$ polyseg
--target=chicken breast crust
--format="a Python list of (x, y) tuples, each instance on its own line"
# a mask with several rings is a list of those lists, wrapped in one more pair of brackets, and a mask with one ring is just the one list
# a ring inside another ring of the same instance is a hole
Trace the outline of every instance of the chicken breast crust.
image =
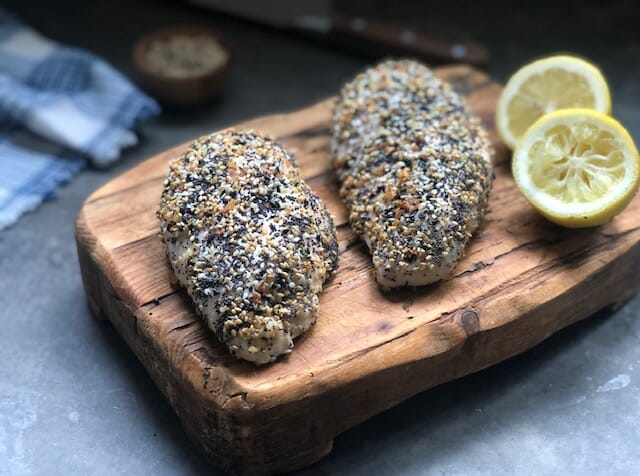
[(318, 309), (318, 295), (338, 264), (338, 249), (335, 229), (332, 218), (324, 205), (302, 179), (292, 157), (275, 141), (257, 132), (246, 132), (229, 129), (197, 140), (191, 144), (184, 154), (172, 161), (162, 194), (159, 215), (162, 235), (173, 271), (195, 304), (197, 311), (234, 356), (263, 365), (292, 350), (294, 338), (304, 332), (315, 322)]
[(414, 61), (391, 59), (367, 70), (344, 86), (333, 113), (333, 139), (334, 167), (341, 185), (340, 194), (349, 209), (349, 217), (352, 228), (368, 245), (379, 284), (384, 288), (427, 285), (450, 275), (463, 255), (467, 242), (478, 227), (486, 209), (493, 179), (492, 162), (493, 151), (486, 132), (460, 96), (448, 85), (437, 79), (429, 68)]

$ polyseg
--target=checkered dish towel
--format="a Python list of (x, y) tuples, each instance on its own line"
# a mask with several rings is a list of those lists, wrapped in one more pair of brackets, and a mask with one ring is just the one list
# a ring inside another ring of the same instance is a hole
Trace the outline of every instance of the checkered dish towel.
[(0, 229), (10, 226), (24, 213), (35, 208), (45, 199), (52, 196), (60, 185), (71, 178), (89, 162), (96, 167), (105, 167), (118, 160), (122, 148), (135, 144), (138, 139), (132, 130), (139, 121), (158, 114), (160, 109), (155, 101), (142, 93), (123, 76), (102, 60), (82, 50), (59, 45), (39, 35), (6, 11), (0, 9)]

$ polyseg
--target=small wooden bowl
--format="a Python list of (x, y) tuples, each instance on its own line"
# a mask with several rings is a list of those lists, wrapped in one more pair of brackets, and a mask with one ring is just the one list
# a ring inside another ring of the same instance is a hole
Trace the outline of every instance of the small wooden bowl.
[[(133, 61), (138, 73), (140, 83), (143, 88), (162, 103), (169, 106), (185, 107), (199, 105), (213, 98), (219, 94), (227, 79), (230, 70), (231, 52), (226, 42), (209, 29), (203, 26), (191, 25), (170, 27), (155, 31), (140, 38), (133, 47)], [(185, 77), (175, 77), (162, 74), (149, 68), (147, 60), (147, 52), (150, 45), (157, 41), (166, 40), (174, 36), (192, 36), (196, 37), (207, 36), (211, 38), (221, 46), (227, 54), (226, 60), (219, 66), (212, 70)]]

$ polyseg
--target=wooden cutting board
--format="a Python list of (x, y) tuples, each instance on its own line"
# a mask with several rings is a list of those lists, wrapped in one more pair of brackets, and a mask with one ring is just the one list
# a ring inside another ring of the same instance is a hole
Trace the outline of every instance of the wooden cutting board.
[(490, 131), (496, 151), (496, 178), (485, 225), (474, 237), (452, 278), (428, 287), (382, 293), (374, 281), (367, 248), (351, 233), (330, 165), (330, 119), (331, 99), (294, 113), (269, 116), (244, 123), (241, 127), (261, 129), (279, 138), (295, 154), (306, 181), (328, 205), (337, 225), (341, 256), (339, 271), (322, 294), (317, 325), (297, 342), (292, 354), (262, 368), (232, 358), (198, 319), (186, 294), (178, 287), (167, 262), (155, 215), (168, 162), (182, 151), (184, 144), (150, 159), (97, 190), (86, 201), (77, 220), (78, 253), (89, 305), (95, 316), (110, 320), (144, 365), (178, 415), (187, 433), (216, 465), (241, 473), (273, 473), (306, 466), (330, 452), (335, 435), (427, 388), (475, 372), (531, 348), (560, 329), (608, 306), (618, 304), (631, 297), (640, 283), (640, 197), (609, 224), (594, 229), (566, 230), (548, 223), (532, 210), (515, 188), (508, 166), (509, 152), (498, 142), (492, 117), (501, 87), (482, 73), (462, 66), (439, 69), (438, 74), (462, 93)]

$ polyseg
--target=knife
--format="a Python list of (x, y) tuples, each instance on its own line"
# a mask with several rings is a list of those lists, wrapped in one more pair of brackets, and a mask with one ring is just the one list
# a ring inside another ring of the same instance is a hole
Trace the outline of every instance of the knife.
[(377, 56), (392, 55), (401, 55), (417, 57), (431, 63), (442, 63), (463, 62), (478, 66), (485, 65), (489, 58), (488, 50), (476, 42), (469, 40), (453, 41), (428, 35), (415, 29), (380, 20), (334, 13), (331, 0), (271, 0), (267, 2), (260, 0), (188, 0), (191, 4), (219, 11), (279, 29), (301, 33), (368, 54)]

